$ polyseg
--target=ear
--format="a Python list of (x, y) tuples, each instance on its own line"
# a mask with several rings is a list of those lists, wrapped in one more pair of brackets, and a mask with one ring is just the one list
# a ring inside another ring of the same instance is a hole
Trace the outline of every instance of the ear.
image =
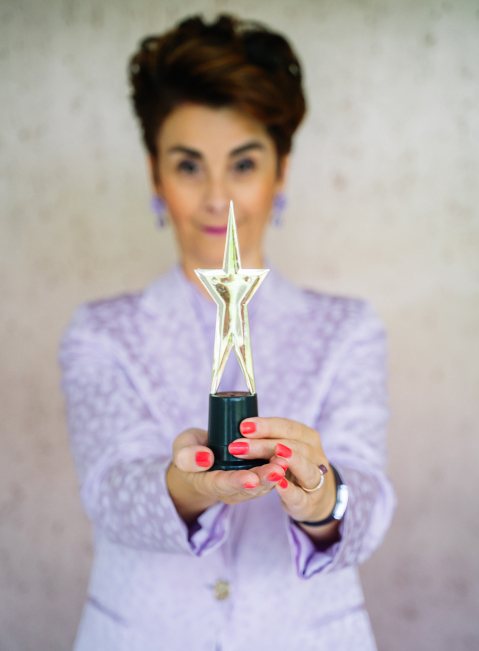
[(151, 187), (153, 193), (162, 196), (160, 179), (159, 178), (158, 166), (156, 158), (152, 155), (150, 153), (147, 157), (147, 167), (149, 171), (149, 175)]

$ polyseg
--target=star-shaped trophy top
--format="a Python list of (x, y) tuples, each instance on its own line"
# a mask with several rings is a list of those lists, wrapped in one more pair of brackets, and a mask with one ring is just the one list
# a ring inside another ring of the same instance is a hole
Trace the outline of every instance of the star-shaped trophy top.
[(255, 387), (248, 315), (247, 304), (257, 290), (270, 269), (242, 269), (241, 264), (233, 206), (231, 200), (229, 213), (223, 267), (223, 269), (198, 269), (194, 271), (217, 304), (217, 312), (212, 375), (211, 393), (216, 394), (227, 361), (232, 348), (234, 349), (248, 388), (251, 394), (255, 394)]

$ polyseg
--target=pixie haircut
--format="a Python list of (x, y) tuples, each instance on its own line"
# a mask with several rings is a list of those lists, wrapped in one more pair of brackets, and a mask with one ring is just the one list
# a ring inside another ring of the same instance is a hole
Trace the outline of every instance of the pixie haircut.
[(305, 99), (302, 87), (302, 77), (300, 64), (290, 45), (284, 37), (260, 24), (241, 20), (228, 15), (220, 15), (213, 23), (207, 24), (198, 16), (188, 18), (166, 33), (145, 38), (129, 62), (129, 70), (134, 110), (139, 119), (145, 147), (153, 157), (157, 158), (157, 137), (164, 120), (177, 107), (186, 103), (193, 103), (215, 108), (233, 108), (262, 123), (275, 144), (278, 158), (290, 153), (293, 135), (305, 113)]

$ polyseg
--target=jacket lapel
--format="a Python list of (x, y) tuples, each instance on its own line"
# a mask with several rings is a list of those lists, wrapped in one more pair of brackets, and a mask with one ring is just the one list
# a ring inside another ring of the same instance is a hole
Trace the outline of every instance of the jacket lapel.
[(285, 417), (313, 426), (318, 414), (322, 390), (320, 379), (322, 371), (321, 360), (314, 353), (313, 347), (317, 344), (317, 327), (308, 297), (308, 293), (293, 286), (273, 270), (264, 282), (264, 292), (258, 292), (258, 311), (253, 332), (253, 350), (260, 415)]
[(181, 276), (182, 271), (175, 267), (167, 274), (151, 285), (146, 291), (142, 300), (142, 309), (151, 315), (146, 341), (143, 346), (143, 370), (148, 379), (151, 408), (162, 422), (173, 421), (173, 434), (177, 435), (183, 428), (195, 426), (206, 429), (209, 391), (211, 376), (211, 361), (208, 357), (204, 336), (194, 310), (186, 281)]

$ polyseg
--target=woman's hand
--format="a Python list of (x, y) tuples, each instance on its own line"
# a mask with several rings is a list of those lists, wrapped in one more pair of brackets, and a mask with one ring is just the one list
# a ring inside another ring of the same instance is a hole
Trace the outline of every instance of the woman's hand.
[[(242, 422), (240, 428), (242, 435), (249, 440), (239, 439), (229, 445), (229, 452), (242, 459), (264, 459), (284, 457), (288, 462), (289, 470), (287, 477), (280, 480), (275, 487), (281, 498), (284, 510), (296, 521), (319, 521), (330, 516), (336, 502), (336, 487), (333, 473), (322, 449), (320, 437), (317, 431), (295, 421), (279, 418), (258, 418), (249, 418)], [(300, 525), (311, 537), (318, 541), (333, 541), (337, 538), (338, 522), (332, 522), (320, 527), (311, 527)], [(320, 465), (324, 467), (324, 483), (317, 491), (305, 492), (302, 487), (314, 489), (321, 481)]]
[[(283, 477), (288, 467), (288, 460), (274, 453), (268, 456), (269, 463), (250, 470), (226, 471), (217, 471), (205, 472), (213, 465), (214, 455), (206, 445), (208, 432), (198, 429), (189, 429), (178, 436), (173, 443), (173, 460), (168, 470), (166, 478), (168, 490), (178, 512), (185, 522), (191, 522), (210, 506), (219, 501), (229, 504), (234, 504), (264, 495), (271, 491)], [(248, 443), (243, 438), (239, 442)]]

